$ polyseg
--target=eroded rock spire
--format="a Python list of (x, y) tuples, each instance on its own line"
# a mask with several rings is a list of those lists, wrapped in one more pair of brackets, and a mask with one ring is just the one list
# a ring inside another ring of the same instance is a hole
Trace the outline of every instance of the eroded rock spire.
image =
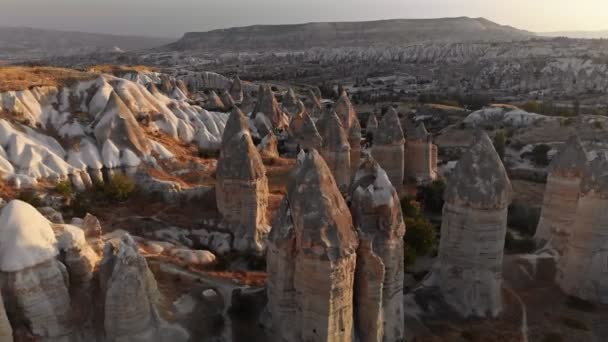
[(358, 242), (357, 235), (353, 227), (351, 215), (326, 163), (316, 150), (312, 150), (303, 157), (302, 164), (298, 167), (290, 184), (287, 196), (282, 205), (269, 242), (268, 264), (274, 271), (269, 273), (268, 297), (277, 299), (270, 300), (268, 308), (272, 330), (277, 341), (353, 341), (353, 288), (357, 246)]
[(399, 118), (395, 109), (391, 107), (381, 120), (374, 136), (374, 140), (372, 148), (372, 154), (374, 158), (387, 173), (393, 185), (398, 189), (402, 186), (404, 179), (404, 137)]
[(446, 302), (464, 317), (475, 316), (497, 316), (502, 309), (501, 287), (502, 283), (502, 263), (507, 223), (507, 212), (511, 197), (511, 184), (504, 167), (489, 138), (486, 133), (479, 131), (470, 147), (461, 158), (449, 179), (445, 195), (437, 271), (437, 284)]

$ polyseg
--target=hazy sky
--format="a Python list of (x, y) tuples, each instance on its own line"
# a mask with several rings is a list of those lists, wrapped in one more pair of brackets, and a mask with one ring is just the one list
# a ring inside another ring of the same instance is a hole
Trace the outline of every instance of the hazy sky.
[(346, 21), (400, 18), (427, 18), (460, 16), (485, 17), (496, 22), (534, 31), (591, 30), (608, 30), (608, 0), (0, 0), (0, 26), (23, 26), (108, 33), (177, 37), (188, 31), (204, 31), (212, 29), (255, 24), (276, 24), (318, 21)]

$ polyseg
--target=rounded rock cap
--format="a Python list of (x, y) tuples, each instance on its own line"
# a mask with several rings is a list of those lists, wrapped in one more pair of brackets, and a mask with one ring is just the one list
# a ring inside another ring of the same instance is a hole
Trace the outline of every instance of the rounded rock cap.
[(511, 203), (512, 188), (511, 183), (503, 164), (490, 139), (485, 132), (478, 130), (470, 147), (463, 155), (449, 178), (444, 197), (446, 202), (480, 209), (488, 209), (505, 208)]

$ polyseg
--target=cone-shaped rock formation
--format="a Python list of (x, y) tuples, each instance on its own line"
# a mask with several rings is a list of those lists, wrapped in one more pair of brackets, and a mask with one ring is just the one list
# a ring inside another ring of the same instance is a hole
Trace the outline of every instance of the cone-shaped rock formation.
[(230, 224), (234, 234), (234, 246), (238, 251), (259, 252), (264, 249), (264, 243), (268, 229), (266, 221), (266, 209), (268, 201), (268, 182), (265, 175), (266, 171), (259, 153), (254, 145), (248, 132), (241, 131), (235, 135), (223, 146), (221, 155), (217, 165), (216, 198), (218, 209), (224, 219)]
[(316, 150), (310, 150), (296, 171), (289, 187), (288, 194), (281, 207), (270, 238), (267, 258), (269, 267), (268, 292), (269, 301), (268, 308), (272, 330), (276, 341), (353, 341), (353, 287), (358, 239), (352, 223), (352, 219), (345, 201), (339, 191), (328, 167)]
[(351, 177), (350, 160), (350, 145), (342, 124), (338, 117), (335, 113), (326, 120), (323, 135), (323, 146), (321, 153), (326, 162), (329, 167), (340, 190), (345, 192), (349, 186)]
[(401, 188), (404, 178), (404, 136), (397, 112), (391, 107), (381, 120), (375, 135), (372, 150), (372, 154), (374, 158), (387, 173), (391, 182), (395, 188)]
[(573, 231), (573, 225), (576, 215), (583, 177), (588, 167), (586, 152), (577, 136), (572, 136), (561, 151), (550, 164), (548, 174), (540, 220), (536, 230), (535, 239), (539, 246), (543, 246), (548, 242), (561, 255)]
[(464, 317), (475, 316), (496, 316), (502, 309), (501, 289), (502, 279), (502, 263), (507, 222), (507, 211), (512, 193), (511, 184), (504, 167), (487, 134), (480, 131), (476, 135), (473, 143), (461, 158), (449, 180), (445, 195), (437, 271), (437, 282), (445, 301)]
[(359, 233), (361, 243), (358, 250), (355, 289), (357, 332), (361, 341), (398, 341), (404, 339), (403, 276), (404, 278), (403, 239), (406, 229), (403, 219), (398, 194), (390, 182), (387, 175), (370, 156), (365, 156), (353, 179), (350, 190), (354, 223)]

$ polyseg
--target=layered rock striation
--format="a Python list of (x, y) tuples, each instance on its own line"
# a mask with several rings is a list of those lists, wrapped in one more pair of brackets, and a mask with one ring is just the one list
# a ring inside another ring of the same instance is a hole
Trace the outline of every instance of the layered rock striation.
[(573, 232), (573, 225), (575, 220), (581, 189), (581, 183), (588, 166), (588, 162), (586, 152), (578, 138), (574, 136), (569, 139), (561, 152), (554, 158), (549, 167), (541, 214), (534, 239), (540, 247), (549, 243), (551, 248), (562, 254)]
[(507, 223), (507, 213), (512, 191), (511, 184), (505, 169), (488, 136), (484, 132), (478, 131), (470, 147), (461, 158), (449, 180), (445, 195), (438, 261), (436, 268), (436, 281), (442, 295), (446, 302), (463, 317), (477, 316), (484, 317), (495, 317), (502, 311), (501, 289), (502, 281), (502, 264)]
[(24, 202), (14, 200), (4, 207), (0, 216), (0, 281), (6, 312), (14, 330), (24, 331), (34, 338), (51, 341), (71, 338), (74, 333), (74, 323), (71, 311), (71, 302), (68, 287), (68, 273), (65, 266), (55, 258), (58, 253), (55, 236), (50, 224), (35, 208)]
[(608, 161), (600, 157), (592, 162), (583, 179), (581, 196), (578, 201), (575, 217), (569, 238), (565, 243), (564, 255), (559, 259), (557, 281), (561, 289), (568, 294), (596, 303), (608, 304), (608, 242), (608, 184)]
[(224, 220), (230, 224), (234, 239), (234, 249), (245, 252), (261, 252), (264, 248), (268, 227), (266, 219), (266, 210), (268, 203), (268, 181), (266, 177), (266, 171), (259, 153), (252, 141), (250, 134), (246, 131), (242, 131), (229, 138), (223, 148), (217, 165), (215, 190), (217, 207)]
[(342, 122), (335, 113), (327, 118), (324, 124), (323, 139), (323, 145), (321, 150), (321, 154), (332, 173), (336, 183), (342, 192), (346, 192), (350, 183), (351, 175), (350, 156), (351, 158), (351, 148), (345, 131)]
[(370, 156), (365, 156), (354, 177), (350, 189), (351, 209), (355, 226), (359, 233), (360, 243), (357, 253), (357, 263), (355, 283), (355, 315), (357, 326), (356, 330), (360, 341), (399, 341), (404, 339), (404, 313), (403, 302), (404, 258), (403, 254), (405, 229), (399, 198), (386, 173)]
[(437, 178), (437, 161), (438, 151), (437, 146), (432, 143), (432, 137), (427, 131), (423, 123), (411, 130), (408, 130), (406, 135), (405, 156), (405, 177), (414, 180), (419, 183), (427, 183)]
[(353, 309), (353, 289), (358, 241), (349, 210), (325, 162), (316, 150), (311, 150), (303, 159), (295, 172), (273, 228), (269, 241), (267, 260), (269, 269), (268, 288), (268, 311), (270, 315), (271, 329), (275, 341), (340, 341), (349, 342), (354, 340)]
[(386, 171), (393, 186), (397, 188), (401, 187), (404, 181), (404, 145), (405, 141), (399, 118), (395, 109), (391, 107), (381, 120), (374, 136), (374, 140), (372, 148), (372, 154), (374, 158), (382, 168)]

